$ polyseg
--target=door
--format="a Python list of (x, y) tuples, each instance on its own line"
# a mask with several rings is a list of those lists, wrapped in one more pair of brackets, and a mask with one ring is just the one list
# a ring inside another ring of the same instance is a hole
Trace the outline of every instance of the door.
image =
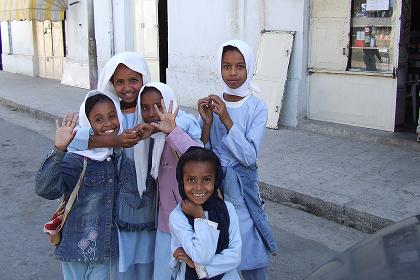
[(135, 24), (134, 25), (134, 31), (135, 37), (134, 42), (135, 50), (143, 55), (148, 63), (153, 81), (160, 81), (159, 49), (159, 37), (158, 14), (158, 0), (136, 0), (134, 3), (135, 10), (134, 15)]
[(254, 80), (261, 90), (262, 91), (258, 95), (265, 101), (268, 106), (268, 116), (267, 127), (277, 129), (279, 117), (282, 105), (282, 102), (287, 76), (294, 36), (294, 32), (276, 31), (267, 31), (262, 34), (258, 51), (255, 71)]
[(62, 73), (64, 53), (64, 44), (63, 35), (62, 22), (52, 22), (49, 20), (41, 22), (35, 20), (36, 30), (37, 49), (38, 59), (38, 74), (40, 77), (54, 79), (61, 79)]
[(347, 67), (348, 58), (350, 23), (350, 19), (351, 1), (347, 0), (311, 0), (311, 7), (310, 30), (310, 42), (309, 71), (315, 71), (318, 69), (325, 69), (333, 71), (345, 71)]

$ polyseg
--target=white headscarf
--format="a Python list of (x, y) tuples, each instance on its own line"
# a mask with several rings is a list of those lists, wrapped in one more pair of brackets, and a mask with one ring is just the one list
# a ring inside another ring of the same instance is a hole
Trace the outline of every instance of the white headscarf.
[(222, 79), (224, 86), (224, 92), (228, 94), (238, 96), (245, 97), (254, 93), (255, 92), (261, 92), (257, 85), (253, 81), (253, 75), (255, 60), (252, 50), (248, 44), (241, 40), (231, 40), (222, 44), (218, 51), (217, 56), (217, 61), (216, 59), (218, 69), (220, 76), (222, 76), (221, 67), (222, 58), (223, 52), (223, 48), (226, 46), (232, 46), (238, 48), (244, 57), (247, 71), (247, 79), (239, 88), (235, 89), (230, 88)]
[[(148, 163), (148, 157), (144, 155), (148, 155), (150, 139), (141, 140), (137, 145), (134, 146), (134, 155), (136, 170), (138, 190), (140, 195), (146, 190), (145, 184), (147, 175)], [(166, 109), (169, 110), (169, 105), (171, 100), (173, 101), (172, 114), (178, 107), (178, 105), (173, 92), (171, 88), (165, 84), (160, 82), (152, 82), (143, 86), (140, 91), (137, 105), (138, 123), (144, 123), (141, 113), (141, 95), (146, 88), (156, 88), (161, 93)], [(154, 139), (154, 144), (152, 152), (152, 164), (150, 173), (155, 180), (158, 176), (161, 157), (164, 147), (166, 134), (162, 132), (157, 132), (150, 137)], [(142, 156), (136, 157), (136, 154)]]
[[(92, 129), (92, 128), (85, 111), (85, 104), (88, 97), (96, 95), (101, 94), (105, 95), (111, 99), (114, 104), (117, 113), (118, 119), (120, 125), (118, 134), (122, 133), (123, 129), (122, 121), (123, 117), (120, 109), (119, 104), (116, 100), (111, 97), (112, 95), (111, 93), (104, 91), (97, 90), (93, 90), (88, 92), (83, 102), (80, 107), (79, 112), (79, 122), (78, 127)], [(95, 148), (81, 151), (72, 151), (72, 152), (89, 158), (93, 160), (102, 161), (106, 159), (110, 155), (114, 152), (112, 148)]]
[[(122, 64), (126, 66), (130, 69), (141, 74), (143, 85), (150, 83), (151, 77), (148, 65), (144, 58), (141, 54), (134, 52), (122, 52), (113, 56), (105, 65), (100, 74), (97, 85), (98, 89), (106, 90), (112, 93), (112, 97), (118, 102), (118, 108), (119, 106), (120, 100), (117, 95), (111, 79), (115, 72), (115, 71), (119, 64)], [(149, 139), (141, 141), (133, 147), (134, 151), (134, 160), (136, 168), (137, 178), (137, 184), (140, 196), (141, 196), (146, 188), (145, 183), (146, 183), (146, 179), (148, 163), (148, 157)], [(140, 110), (138, 105), (136, 111), (136, 116)], [(140, 98), (138, 98), (139, 103)]]
[(117, 97), (115, 89), (111, 81), (111, 77), (112, 77), (116, 69), (119, 64), (123, 64), (132, 70), (141, 74), (142, 76), (143, 85), (150, 83), (151, 79), (149, 68), (144, 58), (141, 54), (134, 52), (122, 52), (113, 56), (105, 65), (100, 74), (98, 81), (97, 88), (100, 90), (104, 90), (111, 93), (114, 99), (119, 101), (119, 98)]

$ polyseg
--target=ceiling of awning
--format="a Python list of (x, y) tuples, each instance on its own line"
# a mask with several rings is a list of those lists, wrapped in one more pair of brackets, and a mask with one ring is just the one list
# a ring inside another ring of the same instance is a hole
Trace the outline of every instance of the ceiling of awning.
[(0, 21), (17, 20), (35, 20), (42, 21), (46, 20), (59, 21), (64, 20), (65, 13), (64, 13), (67, 7), (67, 0), (0, 0)]

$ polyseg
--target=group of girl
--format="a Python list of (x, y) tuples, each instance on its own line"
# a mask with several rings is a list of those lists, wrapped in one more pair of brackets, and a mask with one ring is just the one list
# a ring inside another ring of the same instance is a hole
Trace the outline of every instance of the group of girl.
[(54, 253), (62, 263), (64, 279), (240, 279), (239, 272), (246, 279), (267, 279), (270, 254), (277, 254), (277, 246), (267, 220), (259, 193), (256, 163), (267, 119), (267, 106), (253, 94), (259, 90), (252, 80), (254, 58), (250, 48), (244, 41), (232, 40), (222, 45), (217, 55), (220, 72), (225, 87), (221, 95), (211, 95), (198, 101), (199, 119), (179, 109), (173, 92), (166, 84), (151, 81), (147, 64), (141, 55), (131, 52), (118, 53), (107, 62), (99, 76), (98, 89), (88, 93), (79, 110), (78, 123), (76, 114), (65, 114), (61, 125), (57, 123), (55, 147), (44, 161), (37, 174), (35, 192), (46, 199), (54, 199), (71, 194), (83, 168), (83, 163), (87, 164), (78, 195), (62, 231), (62, 238)]

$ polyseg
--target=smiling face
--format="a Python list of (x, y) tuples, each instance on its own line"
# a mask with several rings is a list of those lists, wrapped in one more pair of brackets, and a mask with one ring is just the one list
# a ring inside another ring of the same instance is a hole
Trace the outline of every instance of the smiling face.
[(221, 67), (222, 78), (229, 88), (234, 89), (238, 88), (246, 81), (247, 77), (247, 71), (245, 62), (244, 58), (242, 54), (238, 49), (234, 48), (235, 49), (229, 49), (224, 51), (222, 56)]
[(214, 186), (216, 178), (216, 174), (215, 170), (214, 163), (210, 161), (187, 161), (183, 167), (183, 176), (184, 190), (187, 197), (190, 201), (197, 205), (201, 205), (207, 201), (212, 195), (214, 191)]
[(117, 112), (115, 108), (114, 103), (110, 100), (100, 100), (95, 103), (90, 111), (87, 116), (95, 135), (107, 135), (118, 134), (120, 124), (119, 123)]
[(162, 96), (160, 92), (157, 89), (153, 88), (146, 87), (143, 91), (141, 95), (141, 111), (142, 117), (144, 122), (149, 123), (161, 121), (154, 107), (155, 104), (161, 112), (163, 112), (161, 104)]
[(112, 77), (112, 82), (114, 86), (117, 95), (121, 100), (124, 105), (132, 105), (128, 107), (135, 107), (138, 96), (140, 90), (143, 85), (142, 76), (141, 74), (132, 70), (123, 64), (119, 64), (116, 69)]

